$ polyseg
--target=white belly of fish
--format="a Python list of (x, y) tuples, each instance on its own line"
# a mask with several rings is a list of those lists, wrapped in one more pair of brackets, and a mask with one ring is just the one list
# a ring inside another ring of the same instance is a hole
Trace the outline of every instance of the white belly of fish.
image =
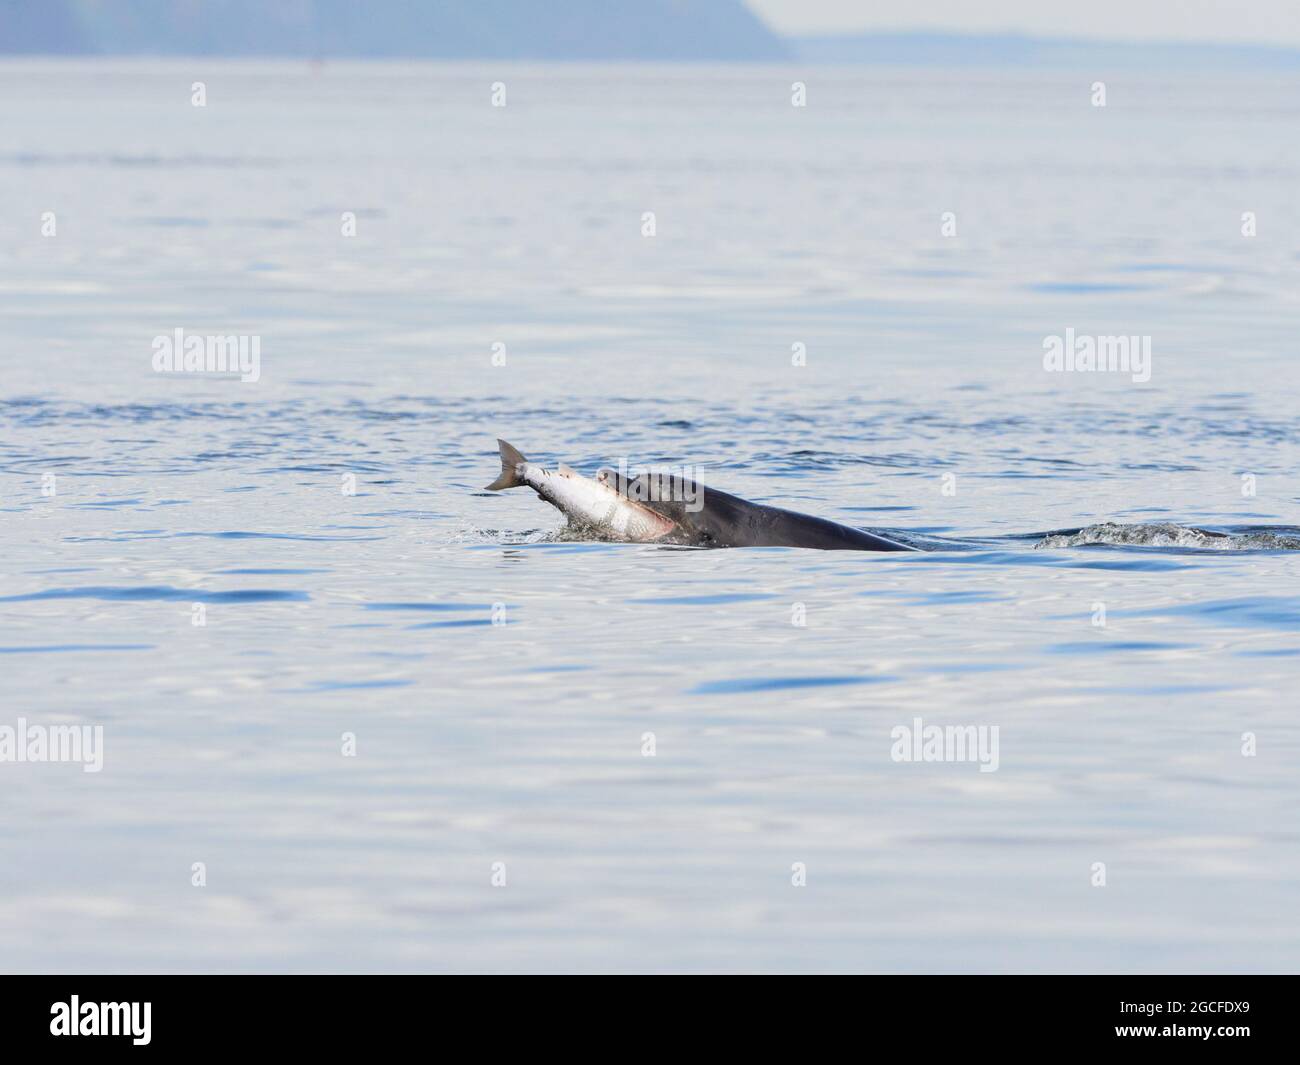
[(676, 528), (673, 522), (605, 485), (584, 477), (565, 467), (553, 472), (531, 465), (523, 471), (524, 480), (545, 498), (563, 511), (572, 523), (588, 528), (610, 539), (632, 542), (652, 542), (663, 538)]

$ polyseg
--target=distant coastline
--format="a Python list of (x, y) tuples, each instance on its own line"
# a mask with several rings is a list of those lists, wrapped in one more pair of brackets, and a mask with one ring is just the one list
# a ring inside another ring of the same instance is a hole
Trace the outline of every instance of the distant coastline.
[(442, 0), (416, 5), (395, 0), (303, 0), (279, 6), (255, 0), (150, 0), (7, 0), (0, 22), (0, 56), (200, 57), (481, 61), (662, 62), (728, 62), (836, 65), (1049, 68), (1300, 71), (1300, 49), (1260, 44), (1153, 41), (1145, 42), (923, 31), (901, 31), (790, 37), (777, 34), (739, 0), (567, 0), (562, 4), (539, 4), (532, 0)]

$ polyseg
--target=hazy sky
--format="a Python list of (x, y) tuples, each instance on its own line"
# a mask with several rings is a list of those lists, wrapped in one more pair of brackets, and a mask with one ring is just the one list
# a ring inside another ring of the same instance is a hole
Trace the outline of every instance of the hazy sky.
[(1053, 0), (907, 0), (903, 3), (880, 0), (746, 0), (750, 7), (778, 31), (797, 35), (849, 31), (916, 29), (967, 32), (1011, 31), (1043, 36), (1082, 36), (1100, 38), (1252, 41), (1290, 45), (1300, 44), (1300, 0)]

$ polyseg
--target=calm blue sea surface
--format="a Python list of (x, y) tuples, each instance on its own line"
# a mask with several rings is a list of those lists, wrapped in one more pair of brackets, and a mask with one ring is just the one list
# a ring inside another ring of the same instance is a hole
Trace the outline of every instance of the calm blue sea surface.
[[(1300, 78), (713, 67), (284, 64), (195, 62), (3, 62), (0, 75), (0, 725), (102, 725), (104, 767), (0, 762), (0, 969), (8, 971), (1295, 971), (1300, 964), (1300, 486), (1300, 137)], [(565, 539), (559, 514), (525, 490), (492, 495), (498, 435), (548, 465), (693, 463), (706, 485), (912, 539), (916, 554), (674, 549)], [(257, 382), (153, 370), (154, 338), (176, 331), (259, 338)], [(1150, 375), (1045, 371), (1044, 340), (1064, 334), (1150, 337)], [(893, 731), (917, 721), (998, 730), (997, 771), (968, 760), (897, 761)]]

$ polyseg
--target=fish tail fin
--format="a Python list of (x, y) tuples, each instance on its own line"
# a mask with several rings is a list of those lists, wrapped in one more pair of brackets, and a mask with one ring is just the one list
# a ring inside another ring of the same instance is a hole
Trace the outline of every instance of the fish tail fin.
[(501, 472), (499, 477), (493, 482), (487, 486), (485, 490), (498, 491), (526, 484), (518, 469), (528, 461), (516, 448), (503, 440), (498, 439), (501, 462)]

